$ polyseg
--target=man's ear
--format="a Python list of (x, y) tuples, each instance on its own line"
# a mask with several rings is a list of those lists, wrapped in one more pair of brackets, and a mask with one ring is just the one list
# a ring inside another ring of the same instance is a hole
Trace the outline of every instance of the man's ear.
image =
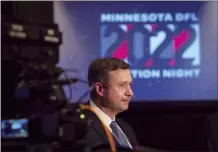
[(96, 93), (101, 97), (103, 97), (103, 93), (104, 91), (102, 83), (98, 82), (96, 82), (95, 85)]

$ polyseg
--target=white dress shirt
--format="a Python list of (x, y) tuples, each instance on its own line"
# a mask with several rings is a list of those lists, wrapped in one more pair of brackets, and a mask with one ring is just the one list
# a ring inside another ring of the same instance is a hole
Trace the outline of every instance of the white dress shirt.
[[(110, 127), (111, 122), (114, 121), (115, 121), (115, 117), (112, 119), (107, 115), (100, 109), (99, 109), (95, 103), (91, 100), (90, 101), (90, 105), (92, 109), (96, 112), (99, 117), (100, 115), (101, 120), (105, 126), (109, 129), (112, 134), (113, 134), (112, 129)], [(129, 140), (125, 134), (122, 130), (117, 123), (116, 124), (121, 132), (123, 133), (128, 143), (132, 150), (132, 147), (129, 141)]]

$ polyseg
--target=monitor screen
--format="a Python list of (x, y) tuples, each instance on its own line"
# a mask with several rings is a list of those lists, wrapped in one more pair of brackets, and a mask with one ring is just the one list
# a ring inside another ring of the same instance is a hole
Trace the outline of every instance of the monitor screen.
[(1, 135), (2, 139), (10, 139), (23, 138), (27, 138), (29, 135), (28, 127), (29, 125), (29, 120), (24, 118), (22, 119), (13, 119), (1, 120)]
[[(64, 68), (68, 69), (72, 69), (69, 76), (87, 80), (87, 72), (89, 64), (93, 59), (100, 57), (110, 56), (118, 58), (130, 64), (130, 68), (133, 80), (132, 88), (134, 93), (133, 101), (143, 102), (168, 101), (195, 101), (218, 100), (217, 85), (217, 76), (218, 68), (217, 64), (218, 40), (217, 36), (218, 28), (217, 2), (151, 2), (148, 1), (144, 2), (54, 2), (55, 20), (63, 34), (63, 43), (60, 48), (60, 56), (59, 65)], [(72, 86), (72, 101), (76, 101), (89, 90), (87, 84), (78, 82)], [(88, 95), (81, 100), (86, 101), (90, 98)], [(65, 94), (69, 94), (68, 89)]]

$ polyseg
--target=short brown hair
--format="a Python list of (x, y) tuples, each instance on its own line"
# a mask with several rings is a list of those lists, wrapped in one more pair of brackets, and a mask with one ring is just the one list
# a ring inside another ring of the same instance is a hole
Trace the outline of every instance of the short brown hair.
[[(92, 86), (95, 82), (99, 82), (104, 83), (107, 77), (108, 73), (108, 72), (113, 71), (119, 69), (129, 69), (129, 64), (119, 59), (111, 57), (103, 57), (105, 58), (100, 58), (93, 60), (89, 66), (88, 71), (88, 80), (89, 86)], [(92, 97), (96, 96), (96, 92), (94, 88), (89, 95)]]

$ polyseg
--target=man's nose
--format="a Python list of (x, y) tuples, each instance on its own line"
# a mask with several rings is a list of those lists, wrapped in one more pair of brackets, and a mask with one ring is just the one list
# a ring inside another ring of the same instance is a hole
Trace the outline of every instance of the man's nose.
[(129, 86), (127, 91), (126, 94), (126, 95), (131, 97), (131, 96), (135, 95), (134, 94), (130, 86)]

